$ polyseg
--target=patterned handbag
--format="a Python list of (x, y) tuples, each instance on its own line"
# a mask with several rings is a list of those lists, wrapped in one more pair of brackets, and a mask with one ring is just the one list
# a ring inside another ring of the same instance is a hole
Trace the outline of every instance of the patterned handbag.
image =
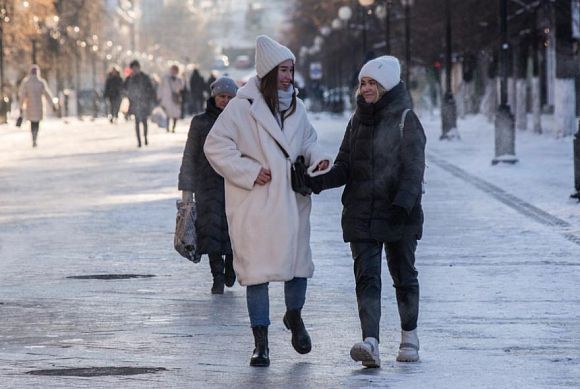
[(174, 245), (175, 249), (180, 255), (194, 263), (198, 263), (201, 259), (201, 255), (197, 253), (197, 237), (195, 223), (197, 216), (196, 209), (196, 205), (194, 201), (189, 202), (185, 202), (178, 200), (176, 203), (177, 210), (176, 221), (176, 226), (174, 240)]

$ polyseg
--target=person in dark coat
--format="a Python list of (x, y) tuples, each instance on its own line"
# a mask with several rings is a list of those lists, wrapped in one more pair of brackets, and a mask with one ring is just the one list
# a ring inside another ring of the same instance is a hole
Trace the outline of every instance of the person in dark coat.
[(204, 92), (206, 88), (205, 80), (204, 79), (199, 72), (198, 69), (194, 69), (191, 76), (189, 81), (190, 85), (190, 94), (192, 102), (193, 113), (198, 113), (202, 111), (203, 104), (204, 100)]
[(110, 122), (112, 123), (117, 121), (120, 106), (122, 97), (123, 85), (123, 81), (121, 77), (120, 72), (116, 67), (113, 67), (108, 74), (105, 85), (104, 96), (109, 102), (110, 116)]
[(211, 290), (212, 294), (224, 294), (224, 285), (231, 287), (235, 282), (236, 278), (233, 266), (233, 258), (225, 210), (225, 200), (224, 179), (213, 170), (205, 156), (203, 149), (207, 135), (220, 114), (237, 92), (237, 85), (231, 78), (223, 77), (211, 84), (211, 96), (207, 102), (205, 112), (194, 116), (191, 123), (180, 169), (178, 189), (182, 191), (183, 201), (188, 202), (192, 201), (194, 192), (197, 209), (197, 215), (196, 226), (199, 254), (208, 254), (213, 283)]
[[(368, 367), (379, 367), (379, 324), (381, 313), (381, 252), (385, 248), (388, 268), (395, 287), (402, 332), (402, 337), (397, 360), (403, 362), (413, 362), (419, 359), (419, 342), (417, 334), (417, 325), (419, 302), (419, 286), (415, 264), (415, 250), (422, 235), (423, 213), (421, 203), (426, 139), (421, 123), (411, 109), (412, 104), (404, 83), (400, 81), (400, 64), (394, 56), (383, 56), (367, 62), (360, 71), (356, 111), (348, 124), (335, 164), (328, 174), (310, 179), (314, 192), (346, 185), (342, 197), (343, 208), (342, 223), (344, 241), (350, 243), (354, 264), (356, 291), (363, 341), (355, 344), (350, 353), (352, 358)], [(400, 125), (404, 115), (403, 130)]]
[(130, 63), (131, 75), (127, 77), (124, 84), (124, 88), (130, 103), (129, 108), (129, 115), (135, 115), (135, 125), (138, 147), (141, 147), (140, 125), (143, 125), (144, 144), (148, 146), (147, 132), (148, 134), (148, 117), (151, 113), (156, 101), (156, 90), (149, 76), (141, 71), (140, 64), (135, 60)]

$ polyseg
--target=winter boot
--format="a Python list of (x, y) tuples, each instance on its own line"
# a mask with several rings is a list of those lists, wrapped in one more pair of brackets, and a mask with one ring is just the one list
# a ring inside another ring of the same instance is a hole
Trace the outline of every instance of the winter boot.
[(255, 344), (255, 348), (251, 357), (250, 366), (259, 367), (266, 367), (270, 365), (269, 355), (268, 340), (268, 326), (257, 326), (252, 328)]
[(411, 331), (406, 331), (402, 330), (401, 342), (396, 360), (399, 362), (417, 362), (419, 359), (419, 341), (417, 333), (417, 329)]
[(210, 255), (209, 257), (210, 267), (213, 278), (213, 284), (211, 290), (211, 294), (224, 294), (224, 285), (225, 281), (224, 270), (224, 262), (221, 255)]
[(234, 284), (236, 280), (236, 276), (233, 267), (233, 255), (230, 254), (225, 256), (225, 285), (228, 287), (232, 287)]
[(293, 309), (287, 310), (283, 320), (283, 322), (287, 329), (291, 330), (292, 336), (291, 343), (295, 350), (300, 354), (308, 354), (311, 350), (311, 340), (309, 335), (304, 325), (303, 321), (301, 317), (301, 309)]
[(380, 361), (378, 341), (376, 338), (371, 337), (367, 337), (361, 342), (354, 344), (350, 351), (350, 355), (353, 360), (362, 362), (363, 366), (371, 368), (376, 368), (380, 367)]

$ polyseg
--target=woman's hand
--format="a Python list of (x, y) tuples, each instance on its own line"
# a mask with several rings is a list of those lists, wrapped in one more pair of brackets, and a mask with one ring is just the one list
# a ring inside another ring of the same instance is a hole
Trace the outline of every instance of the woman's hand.
[(317, 167), (314, 171), (314, 172), (318, 171), (322, 171), (328, 169), (330, 163), (328, 160), (324, 160), (320, 162)]
[(262, 185), (264, 185), (270, 181), (271, 181), (271, 171), (268, 169), (261, 168), (261, 169), (256, 180), (255, 179), (255, 184)]

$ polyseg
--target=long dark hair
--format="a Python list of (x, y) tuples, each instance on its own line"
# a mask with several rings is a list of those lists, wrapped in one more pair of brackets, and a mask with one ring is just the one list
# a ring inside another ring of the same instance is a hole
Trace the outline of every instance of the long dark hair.
[[(278, 97), (278, 66), (273, 69), (260, 80), (260, 91), (264, 98), (269, 108), (273, 115), (275, 115), (279, 104)], [(296, 110), (296, 90), (294, 90), (292, 97), (292, 101), (289, 108), (281, 118), (282, 122), (288, 117), (292, 115)], [(291, 82), (294, 86), (294, 77)]]

